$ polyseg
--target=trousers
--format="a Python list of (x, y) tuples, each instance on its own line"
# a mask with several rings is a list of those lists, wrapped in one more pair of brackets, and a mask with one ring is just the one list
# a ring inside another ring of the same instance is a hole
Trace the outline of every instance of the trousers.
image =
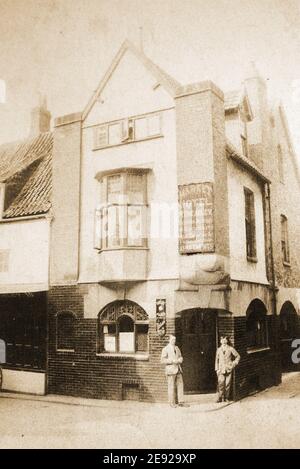
[(232, 372), (227, 372), (225, 373), (219, 373), (218, 376), (218, 393), (219, 399), (229, 399), (230, 395), (232, 376)]
[(183, 382), (182, 373), (176, 373), (178, 374), (171, 375), (167, 375), (168, 391), (168, 397), (169, 403), (170, 405), (174, 405), (177, 403), (182, 403), (183, 401)]

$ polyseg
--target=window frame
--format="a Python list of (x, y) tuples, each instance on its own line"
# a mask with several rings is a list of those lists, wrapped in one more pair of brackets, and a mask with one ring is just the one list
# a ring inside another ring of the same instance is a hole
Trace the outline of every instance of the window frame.
[(245, 232), (246, 248), (246, 252), (247, 260), (251, 262), (257, 262), (257, 256), (256, 233), (256, 228), (255, 205), (255, 196), (253, 191), (246, 187), (244, 187), (244, 203), (245, 207), (244, 211), (245, 223)]
[[(97, 337), (97, 355), (124, 356), (140, 356), (138, 355), (148, 356), (149, 352), (149, 318), (147, 314), (140, 306), (130, 300), (119, 301), (118, 300), (108, 305), (98, 314), (97, 321), (98, 328)], [(120, 320), (125, 317), (129, 318), (133, 323), (133, 338), (134, 350), (132, 351), (120, 350)], [(115, 328), (115, 334), (109, 334), (115, 336), (115, 347), (114, 351), (105, 350), (105, 337), (104, 326), (108, 326), (112, 324)], [(138, 330), (139, 326), (147, 326), (147, 333), (146, 350), (138, 350)], [(116, 311), (116, 317), (113, 319), (100, 319), (106, 313), (106, 309), (115, 305)], [(136, 308), (143, 312), (144, 319), (138, 319), (137, 317)], [(122, 310), (125, 305), (128, 307), (133, 308), (133, 313), (125, 312)]]
[[(156, 111), (154, 112), (125, 118), (96, 125), (94, 128), (93, 149), (97, 150), (115, 146), (157, 138), (163, 136), (162, 131), (162, 111)], [(120, 125), (120, 133), (121, 137), (119, 142), (110, 143), (109, 138), (109, 128), (118, 124)], [(147, 135), (139, 138), (136, 137), (137, 132), (136, 129), (136, 121), (141, 120), (146, 118)], [(158, 117), (159, 123), (159, 131), (156, 133), (150, 133), (149, 120), (155, 117)], [(98, 142), (98, 133), (100, 129), (106, 130), (105, 131), (106, 138), (104, 143), (100, 145)]]
[[(147, 199), (147, 174), (143, 171), (128, 169), (129, 170), (110, 173), (102, 177), (100, 181), (101, 202), (101, 206), (95, 210), (94, 221), (94, 248), (100, 251), (108, 250), (129, 249), (146, 249), (148, 244), (147, 229), (147, 210), (148, 206)], [(140, 208), (140, 218), (141, 232), (140, 243), (130, 243), (130, 233), (129, 212), (133, 207)], [(128, 182), (131, 175), (137, 176), (141, 178), (139, 195), (141, 196), (141, 203), (129, 200)], [(109, 202), (109, 193), (108, 182), (110, 177), (116, 177), (120, 177), (120, 189), (119, 201)], [(108, 222), (109, 224), (109, 211), (115, 207), (116, 209), (116, 227), (119, 234), (118, 243), (112, 246)]]
[[(269, 345), (269, 341), (268, 318), (267, 311), (263, 311), (263, 309), (251, 309), (246, 315), (246, 326), (245, 324), (246, 332), (246, 340), (247, 352), (249, 353), (270, 348)], [(248, 326), (250, 319), (252, 322), (252, 329), (257, 323), (260, 324), (260, 327), (258, 330), (262, 330), (258, 333), (257, 331), (251, 330)], [(255, 340), (249, 341), (249, 333), (255, 334), (259, 334), (259, 338), (257, 341), (257, 335), (255, 336)]]

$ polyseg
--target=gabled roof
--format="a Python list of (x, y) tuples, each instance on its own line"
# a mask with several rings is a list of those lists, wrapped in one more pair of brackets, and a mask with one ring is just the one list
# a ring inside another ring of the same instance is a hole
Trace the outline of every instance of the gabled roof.
[(228, 156), (245, 169), (257, 177), (262, 181), (266, 183), (270, 183), (271, 182), (256, 165), (253, 161), (241, 154), (231, 142), (227, 141), (226, 144), (226, 149)]
[(15, 217), (35, 215), (47, 213), (51, 205), (51, 191), (52, 187), (51, 174), (51, 170), (53, 139), (52, 133), (48, 132), (20, 142), (5, 144), (0, 146), (0, 182), (5, 182), (7, 195), (9, 199), (9, 204), (6, 208), (2, 218), (6, 219)]
[(179, 82), (169, 75), (153, 62), (140, 50), (133, 45), (130, 41), (126, 40), (122, 45), (115, 57), (106, 73), (100, 82), (96, 90), (84, 110), (83, 115), (83, 120), (85, 119), (92, 107), (106, 85), (117, 66), (126, 52), (127, 51), (131, 52), (143, 63), (146, 68), (155, 78), (159, 84), (163, 86), (170, 95), (174, 97), (179, 91), (181, 87)]

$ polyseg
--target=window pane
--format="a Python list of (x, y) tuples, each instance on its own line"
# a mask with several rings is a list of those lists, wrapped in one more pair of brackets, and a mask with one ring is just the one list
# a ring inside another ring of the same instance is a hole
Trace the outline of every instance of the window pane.
[(121, 123), (120, 122), (113, 124), (109, 125), (108, 130), (108, 134), (109, 144), (111, 145), (121, 143), (122, 139), (122, 130)]
[(136, 327), (136, 350), (142, 352), (144, 352), (148, 350), (148, 325), (146, 324), (137, 324)]
[(120, 317), (119, 326), (120, 333), (121, 332), (134, 332), (134, 323), (132, 319), (128, 316), (126, 315)]
[(148, 137), (148, 129), (147, 118), (141, 118), (135, 120), (135, 139), (142, 139)]
[(121, 243), (124, 238), (125, 225), (124, 222), (124, 206), (117, 206), (113, 205), (107, 209), (107, 247), (117, 247), (121, 246)]
[(116, 352), (116, 337), (112, 335), (105, 334), (104, 337), (104, 350), (107, 352)]
[(127, 211), (128, 215), (128, 246), (142, 246), (143, 242), (142, 223), (142, 211), (143, 207), (139, 206), (129, 206)]
[(132, 332), (120, 332), (119, 335), (119, 351), (122, 352), (133, 352), (135, 351), (134, 346), (134, 333)]
[(119, 203), (121, 202), (122, 190), (122, 179), (120, 175), (116, 175), (112, 176), (107, 177), (107, 195), (108, 203)]
[(102, 126), (95, 128), (94, 139), (94, 145), (96, 148), (99, 147), (105, 146), (108, 144), (107, 135), (107, 125), (103, 126)]
[(128, 203), (133, 203), (131, 204), (138, 203), (136, 204), (142, 203), (140, 204), (144, 203), (144, 179), (142, 175), (132, 174), (127, 174), (126, 179), (126, 199)]
[(148, 116), (148, 135), (151, 136), (158, 135), (161, 133), (160, 126), (160, 116), (158, 115)]

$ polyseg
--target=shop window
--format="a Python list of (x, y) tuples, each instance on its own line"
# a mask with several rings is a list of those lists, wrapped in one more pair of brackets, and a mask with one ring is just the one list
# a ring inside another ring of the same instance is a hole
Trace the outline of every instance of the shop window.
[(267, 318), (266, 309), (263, 303), (258, 300), (254, 300), (250, 305), (247, 311), (246, 316), (246, 330), (247, 346), (248, 350), (252, 350), (264, 348), (268, 347), (268, 337)]
[(288, 235), (288, 221), (286, 216), (282, 215), (281, 216), (281, 241), (282, 259), (284, 263), (289, 264), (290, 264), (289, 240)]
[(98, 316), (98, 353), (104, 352), (109, 353), (122, 353), (126, 354), (143, 353), (148, 352), (148, 317), (145, 311), (134, 302), (126, 301), (118, 301), (108, 305)]
[(0, 330), (1, 338), (5, 343), (5, 366), (11, 368), (18, 368), (32, 370), (45, 370), (46, 364), (46, 300), (44, 294), (35, 293), (33, 294), (9, 295), (5, 301), (5, 306), (1, 313), (1, 321)]
[(57, 344), (56, 346), (58, 351), (74, 351), (75, 347), (75, 322), (76, 318), (72, 312), (61, 312), (57, 314)]
[(245, 209), (245, 220), (246, 242), (246, 252), (248, 260), (256, 260), (256, 235), (255, 212), (255, 204), (254, 193), (250, 190), (244, 187)]
[(103, 177), (101, 181), (102, 195), (101, 208), (96, 210), (95, 221), (95, 248), (100, 249), (110, 249), (126, 247), (146, 247), (147, 242), (146, 229), (146, 218), (147, 202), (146, 198), (147, 182), (146, 175), (133, 172), (126, 172)]

